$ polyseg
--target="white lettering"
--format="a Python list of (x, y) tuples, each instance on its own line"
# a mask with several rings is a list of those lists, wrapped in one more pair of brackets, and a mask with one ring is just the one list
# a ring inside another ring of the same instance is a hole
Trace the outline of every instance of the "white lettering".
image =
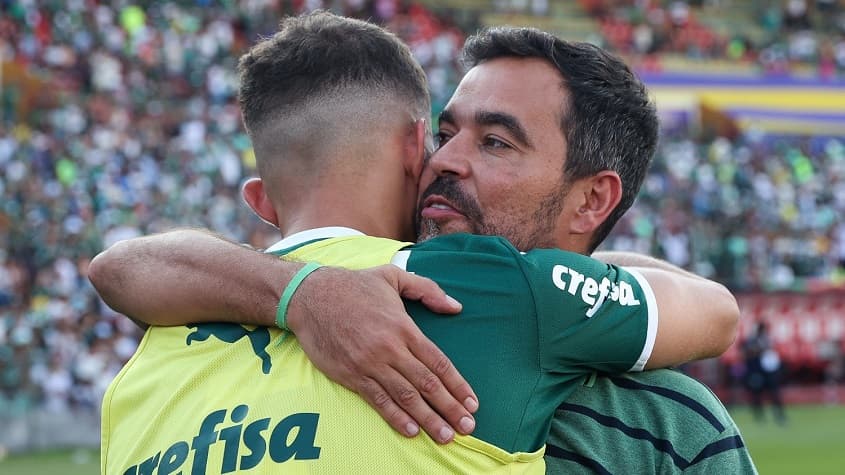
[(569, 270), (568, 268), (562, 265), (554, 265), (552, 272), (552, 279), (555, 286), (564, 292), (566, 289), (566, 282), (563, 281), (562, 276), (564, 274), (568, 274)]
[(603, 278), (599, 287), (599, 296), (595, 303), (586, 313), (586, 317), (590, 318), (595, 315), (595, 314), (604, 302), (608, 296), (610, 291), (611, 282), (606, 277)]
[(619, 283), (621, 288), (620, 304), (626, 306), (631, 306), (640, 305), (640, 301), (635, 298), (633, 289), (629, 283), (623, 281)]
[(582, 300), (589, 305), (594, 305), (596, 300), (596, 296), (598, 292), (599, 288), (598, 283), (592, 278), (587, 277), (582, 288), (581, 295)]
[[(563, 265), (555, 265), (552, 270), (552, 282), (559, 289), (575, 296), (580, 289), (580, 299), (590, 307), (584, 315), (588, 318), (593, 317), (606, 300), (616, 301), (623, 306), (635, 306), (640, 305), (640, 301), (636, 298), (633, 287), (629, 283), (622, 281), (616, 284), (604, 276), (600, 283), (593, 278), (580, 273)], [(568, 283), (564, 278), (565, 273), (570, 276)]]
[(604, 277), (600, 285), (600, 294), (599, 303), (604, 300), (608, 296), (610, 291), (611, 283), (608, 278)]
[(584, 275), (570, 268), (569, 273), (571, 277), (570, 283), (568, 291), (571, 295), (576, 295), (576, 293), (581, 284), (585, 279)]

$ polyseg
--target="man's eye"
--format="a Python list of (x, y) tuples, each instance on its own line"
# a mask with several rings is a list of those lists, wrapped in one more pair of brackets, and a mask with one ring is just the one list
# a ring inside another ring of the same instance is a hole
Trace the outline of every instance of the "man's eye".
[(451, 139), (451, 135), (447, 133), (440, 131), (435, 136), (435, 145), (437, 149), (441, 148), (444, 145)]
[(483, 144), (486, 147), (499, 150), (510, 149), (511, 147), (509, 144), (494, 137), (486, 137)]

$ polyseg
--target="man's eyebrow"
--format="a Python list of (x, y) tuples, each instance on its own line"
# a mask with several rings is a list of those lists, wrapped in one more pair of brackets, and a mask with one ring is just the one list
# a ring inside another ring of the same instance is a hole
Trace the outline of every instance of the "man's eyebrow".
[(495, 125), (503, 127), (519, 142), (530, 149), (534, 147), (529, 139), (525, 129), (520, 122), (515, 116), (506, 113), (487, 111), (478, 111), (475, 116), (476, 123), (480, 125)]

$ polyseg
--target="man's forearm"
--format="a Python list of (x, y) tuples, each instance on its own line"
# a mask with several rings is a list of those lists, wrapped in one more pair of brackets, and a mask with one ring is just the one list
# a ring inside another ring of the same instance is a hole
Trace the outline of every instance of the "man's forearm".
[(590, 256), (605, 263), (625, 267), (635, 267), (659, 269), (679, 274), (691, 278), (706, 279), (693, 273), (687, 271), (670, 263), (647, 255), (630, 252), (608, 251), (599, 251)]
[(285, 261), (226, 240), (210, 233), (197, 230), (180, 230), (119, 242), (96, 257), (91, 264), (88, 276), (106, 303), (115, 310), (151, 325), (178, 325), (192, 322), (225, 321), (270, 326), (274, 324), (275, 306), (282, 289), (302, 264)]
[(656, 343), (647, 368), (655, 368), (668, 366), (691, 360), (717, 356), (726, 350), (735, 339), (738, 327), (739, 311), (735, 297), (723, 285), (694, 274), (669, 263), (646, 255), (627, 252), (596, 252), (592, 257), (603, 262), (639, 271), (648, 281), (655, 293), (659, 309), (660, 318)]

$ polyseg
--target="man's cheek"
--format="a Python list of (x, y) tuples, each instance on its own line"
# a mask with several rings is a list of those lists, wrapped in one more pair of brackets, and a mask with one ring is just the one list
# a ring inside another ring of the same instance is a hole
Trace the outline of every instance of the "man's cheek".
[(426, 163), (423, 167), (420, 177), (418, 181), (417, 196), (419, 201), (423, 192), (431, 185), (435, 178), (434, 174)]

